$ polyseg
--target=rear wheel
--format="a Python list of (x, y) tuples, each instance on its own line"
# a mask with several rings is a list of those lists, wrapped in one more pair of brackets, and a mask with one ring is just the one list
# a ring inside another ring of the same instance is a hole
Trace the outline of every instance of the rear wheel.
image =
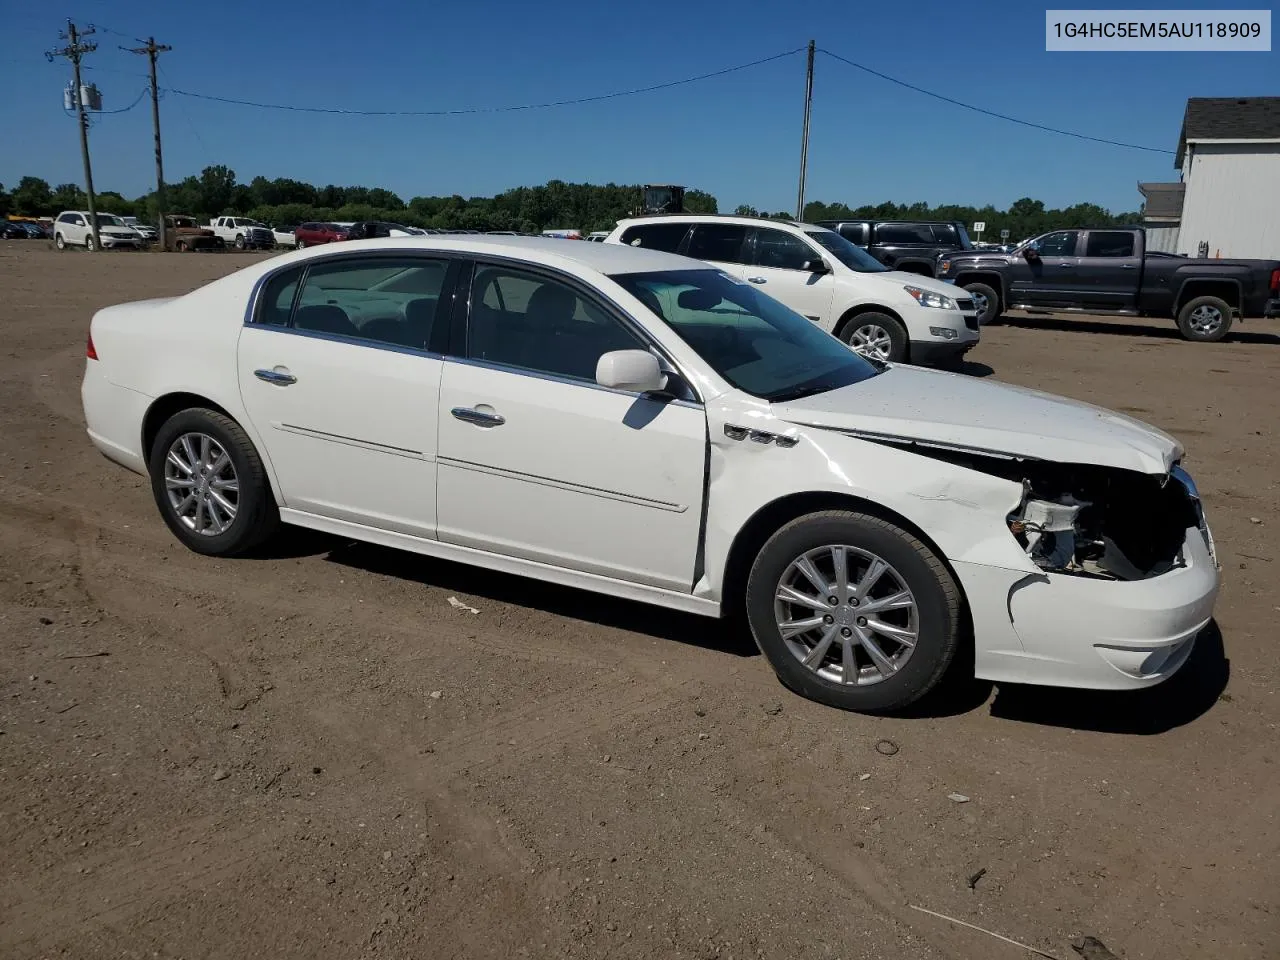
[(858, 315), (848, 321), (842, 331), (841, 338), (858, 353), (873, 359), (885, 362), (905, 360), (907, 353), (907, 334), (900, 322), (888, 314), (877, 312), (866, 312)]
[(746, 594), (748, 620), (757, 643), (785, 685), (805, 697), (840, 708), (863, 711), (898, 710), (923, 696), (941, 680), (956, 654), (960, 629), (960, 592), (945, 565), (922, 541), (887, 521), (858, 512), (838, 510), (805, 515), (784, 526), (765, 543), (751, 569)]
[(1000, 316), (1002, 305), (999, 292), (987, 284), (974, 282), (963, 287), (974, 301), (980, 325), (985, 325), (995, 321)]
[(150, 453), (149, 469), (154, 497), (164, 519), (175, 536), (193, 551), (207, 555), (230, 556), (246, 553), (267, 538), (279, 524), (279, 516), (260, 457), (242, 428), (231, 418), (206, 408), (188, 408), (172, 416), (160, 429)]
[(295, 249), (302, 250), (306, 248), (306, 244), (300, 239), (295, 241)]
[(58, 250), (62, 251), (66, 249), (66, 242), (64, 236), (60, 233), (55, 234), (55, 245)]
[(246, 241), (243, 235), (237, 235), (235, 238), (234, 244), (237, 250), (244, 250), (246, 246)]
[(183, 253), (188, 252), (189, 248), (187, 241), (183, 240), (178, 240), (175, 245), (176, 252)]
[(1215, 342), (1223, 339), (1229, 331), (1233, 321), (1233, 315), (1230, 305), (1220, 298), (1209, 296), (1201, 296), (1188, 301), (1178, 313), (1177, 321), (1179, 329), (1185, 339), (1197, 342)]

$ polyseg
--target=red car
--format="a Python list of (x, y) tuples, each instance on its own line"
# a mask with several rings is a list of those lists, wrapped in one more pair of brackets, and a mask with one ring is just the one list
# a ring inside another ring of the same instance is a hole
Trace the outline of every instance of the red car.
[(306, 222), (297, 226), (294, 231), (295, 247), (299, 249), (321, 244), (347, 240), (349, 235), (347, 229), (336, 224), (324, 222)]

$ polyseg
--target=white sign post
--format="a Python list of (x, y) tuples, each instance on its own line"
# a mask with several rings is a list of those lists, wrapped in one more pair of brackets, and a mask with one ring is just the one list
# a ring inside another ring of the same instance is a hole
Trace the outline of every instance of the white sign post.
[(1010, 234), (1009, 229), (1001, 229), (1000, 234), (1001, 242), (1008, 241)]
[(985, 221), (978, 221), (973, 223), (973, 229), (977, 240), (981, 241), (981, 234), (986, 230), (986, 225)]

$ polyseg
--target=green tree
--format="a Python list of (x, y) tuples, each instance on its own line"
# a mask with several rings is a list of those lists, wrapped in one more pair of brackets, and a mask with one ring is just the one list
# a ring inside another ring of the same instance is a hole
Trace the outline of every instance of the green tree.
[(743, 204), (736, 207), (734, 211), (734, 215), (748, 217), (759, 217), (759, 212), (755, 207)]
[(56, 185), (52, 192), (52, 206), (59, 211), (73, 209), (84, 209), (87, 205), (87, 196), (78, 184), (70, 183)]
[(2, 183), (0, 183), (0, 216), (5, 216), (11, 212), (12, 206), (12, 200), (11, 196), (4, 188)]
[(48, 182), (38, 177), (23, 176), (12, 194), (12, 206), (16, 214), (27, 216), (50, 215), (60, 212), (54, 209), (53, 197)]
[(684, 199), (684, 206), (687, 212), (698, 214), (715, 214), (719, 212), (716, 197), (702, 190), (692, 189), (686, 191)]
[(231, 209), (236, 187), (236, 176), (234, 171), (224, 165), (212, 165), (203, 169), (198, 180), (197, 211), (206, 218), (220, 215), (226, 210)]

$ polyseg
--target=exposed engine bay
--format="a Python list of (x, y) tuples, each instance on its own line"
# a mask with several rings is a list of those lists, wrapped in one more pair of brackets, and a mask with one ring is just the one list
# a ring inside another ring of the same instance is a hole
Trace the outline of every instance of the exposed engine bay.
[(1013, 461), (1022, 469), (1023, 500), (1009, 519), (1010, 530), (1036, 565), (1046, 571), (1129, 581), (1158, 576), (1182, 564), (1182, 550), (1188, 528), (1201, 525), (1199, 504), (1175, 477), (1155, 477), (1109, 468)]
[(1036, 566), (1047, 572), (1125, 581), (1141, 580), (1161, 575), (1183, 564), (1182, 550), (1188, 528), (1199, 527), (1209, 541), (1198, 497), (1188, 477), (1176, 468), (1169, 476), (1154, 476), (1111, 467), (1061, 463), (983, 453), (916, 442), (893, 442), (885, 438), (877, 440), (1021, 484), (1024, 492), (1020, 504), (1007, 518), (1011, 532)]

